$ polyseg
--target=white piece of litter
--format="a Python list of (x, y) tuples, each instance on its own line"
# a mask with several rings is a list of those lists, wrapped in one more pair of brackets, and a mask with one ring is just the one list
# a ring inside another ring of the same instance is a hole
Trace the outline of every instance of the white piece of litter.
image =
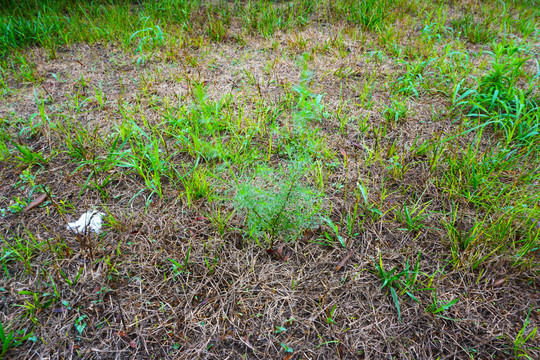
[(81, 215), (78, 221), (69, 223), (68, 222), (67, 229), (79, 234), (85, 234), (88, 232), (93, 232), (97, 234), (101, 231), (102, 223), (102, 217), (106, 215), (95, 210), (91, 210)]

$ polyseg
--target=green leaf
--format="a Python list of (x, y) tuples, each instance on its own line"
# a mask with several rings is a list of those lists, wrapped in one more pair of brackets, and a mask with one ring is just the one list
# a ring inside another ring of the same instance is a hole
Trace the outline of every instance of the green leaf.
[(286, 353), (293, 353), (294, 351), (293, 349), (289, 347), (285, 344), (284, 343), (280, 343), (280, 344), (283, 348)]
[(455, 299), (447, 303), (442, 305), (432, 313), (436, 314), (443, 311), (448, 310), (448, 309), (459, 301), (459, 299)]
[(397, 294), (393, 286), (390, 288), (391, 292), (392, 298), (396, 307), (398, 314), (398, 319), (401, 323), (401, 317), (399, 301)]

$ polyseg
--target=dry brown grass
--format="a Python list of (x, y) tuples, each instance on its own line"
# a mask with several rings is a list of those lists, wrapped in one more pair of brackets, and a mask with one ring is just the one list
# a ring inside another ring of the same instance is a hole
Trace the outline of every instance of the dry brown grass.
[[(231, 217), (228, 230), (221, 237), (207, 216), (216, 206), (231, 212), (230, 206), (196, 199), (190, 206), (178, 192), (181, 185), (165, 182), (163, 199), (154, 196), (146, 212), (143, 197), (129, 201), (140, 189), (141, 179), (121, 171), (108, 188), (109, 197), (105, 202), (96, 191), (80, 190), (92, 170), (88, 166), (80, 168), (64, 152), (57, 155), (37, 173), (35, 183), (49, 186), (57, 204), (70, 204), (62, 217), (53, 204), (0, 218), (0, 232), (5, 240), (32, 236), (44, 245), (31, 253), (29, 270), (20, 260), (6, 263), (11, 277), (1, 280), (0, 317), (3, 323), (17, 323), (19, 328), (31, 328), (39, 341), (28, 342), (8, 353), (12, 359), (419, 359), (512, 358), (514, 342), (530, 311), (530, 329), (540, 326), (540, 284), (535, 267), (515, 267), (507, 256), (495, 254), (476, 269), (450, 266), (447, 233), (441, 229), (441, 220), (447, 218), (452, 201), (462, 202), (462, 230), (470, 229), (478, 210), (462, 198), (450, 199), (437, 182), (443, 168), (430, 171), (428, 162), (407, 152), (415, 139), (429, 139), (462, 131), (449, 112), (449, 98), (435, 92), (405, 100), (414, 113), (390, 129), (382, 139), (369, 131), (364, 135), (350, 122), (344, 135), (335, 117), (317, 125), (339, 165), (329, 173), (326, 199), (330, 217), (339, 223), (354, 206), (353, 195), (344, 200), (344, 193), (353, 194), (358, 178), (366, 182), (374, 199), (381, 198), (381, 187), (390, 192), (380, 210), (389, 210), (421, 194), (424, 203), (431, 200), (424, 230), (406, 232), (390, 213), (377, 221), (366, 221), (356, 236), (348, 238), (353, 254), (341, 270), (335, 268), (348, 251), (314, 244), (312, 240), (322, 234), (322, 228), (304, 234), (298, 241), (286, 244), (283, 251), (292, 255), (284, 262), (244, 236), (242, 213)], [(345, 109), (351, 118), (369, 117), (368, 124), (382, 124), (384, 106), (391, 103), (390, 83), (404, 72), (391, 58), (368, 63), (365, 57), (377, 35), (366, 32), (362, 38), (342, 25), (314, 24), (296, 32), (279, 33), (270, 39), (244, 34), (247, 43), (241, 47), (232, 37), (242, 31), (232, 26), (224, 43), (205, 42), (199, 49), (187, 46), (178, 50), (176, 62), (168, 62), (166, 54), (158, 54), (140, 69), (134, 63), (137, 58), (110, 45), (76, 45), (61, 49), (56, 59), (49, 59), (45, 50), (33, 49), (26, 54), (37, 64), (38, 83), (24, 83), (9, 77), (9, 86), (16, 91), (0, 100), (0, 118), (27, 117), (38, 112), (34, 91), (50, 98), (50, 104), (70, 116), (69, 97), (91, 95), (100, 82), (108, 104), (103, 110), (94, 102), (75, 120), (95, 133), (88, 138), (87, 153), (103, 152), (98, 143), (122, 121), (118, 104), (135, 109), (152, 125), (162, 122), (161, 104), (191, 98), (194, 83), (204, 83), (212, 99), (231, 93), (235, 109), (243, 108), (244, 122), (255, 121), (257, 103), (280, 104), (300, 78), (299, 55), (343, 33), (346, 51), (318, 52), (309, 65), (313, 92), (323, 93), (328, 112), (335, 114), (342, 98), (352, 102)], [(390, 295), (373, 269), (380, 253), (386, 269), (416, 260), (418, 253), (421, 285), (434, 288), (439, 301), (460, 300), (440, 317), (424, 310), (432, 301), (430, 291), (417, 291), (418, 303), (405, 296), (401, 297), (401, 323)], [(69, 222), (91, 207), (105, 209), (112, 222), (99, 237), (89, 236), (92, 252), (85, 250), (75, 235), (67, 231), (64, 216)], [(365, 166), (367, 152), (358, 139), (368, 146), (386, 148), (395, 142), (411, 169), (401, 178), (393, 178), (382, 162)], [(18, 306), (31, 299), (19, 291), (50, 292), (53, 279), (62, 301), (36, 312), (34, 324)], [(24, 167), (0, 161), (0, 209), (22, 192), (15, 186)], [(19, 140), (48, 155), (63, 147), (63, 137), (46, 126), (35, 137)], [(359, 98), (358, 85), (375, 73), (372, 109), (352, 105)], [(168, 258), (183, 262), (189, 251), (188, 268), (173, 279)], [(72, 279), (80, 272), (78, 283), (70, 287), (57, 272), (59, 268)], [(73, 324), (82, 314), (87, 328), (79, 335)], [(447, 151), (473, 140), (473, 134), (462, 136)], [(218, 189), (230, 190), (226, 179), (211, 179)], [(354, 74), (341, 78), (334, 71), (349, 67)], [(284, 352), (281, 342), (295, 351), (291, 356)], [(206, 261), (217, 259), (215, 269), (209, 270)], [(298, 48), (298, 39), (308, 39), (306, 48)], [(177, 162), (193, 160), (186, 154), (181, 154)], [(284, 161), (278, 155), (272, 155), (274, 165)], [(490, 146), (488, 138), (479, 147), (484, 150)], [(346, 180), (348, 188), (333, 186)], [(86, 86), (79, 84), (81, 76), (89, 82)], [(276, 60), (270, 72), (264, 66)], [(198, 59), (195, 67), (186, 58)], [(344, 168), (344, 152), (350, 165)], [(246, 70), (257, 82), (251, 84)], [(538, 250), (531, 261), (538, 263)], [(538, 358), (538, 349), (528, 353)], [(254, 139), (264, 146), (265, 138)]]

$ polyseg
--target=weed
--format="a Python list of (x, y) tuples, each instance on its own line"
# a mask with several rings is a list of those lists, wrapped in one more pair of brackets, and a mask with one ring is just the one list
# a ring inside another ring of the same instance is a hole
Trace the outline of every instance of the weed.
[(282, 8), (274, 6), (271, 2), (264, 0), (249, 1), (245, 6), (237, 8), (245, 28), (252, 32), (258, 31), (263, 37), (268, 37), (274, 34), (276, 30), (283, 30), (292, 26), (294, 21), (292, 7)]
[(137, 65), (142, 65), (146, 62), (146, 57), (143, 53), (143, 50), (148, 49), (152, 50), (157, 47), (163, 45), (164, 41), (164, 34), (159, 25), (152, 26), (148, 25), (149, 17), (144, 17), (140, 19), (140, 23), (142, 23), (142, 28), (134, 32), (129, 39), (128, 45), (137, 40), (138, 44), (135, 51), (139, 53), (139, 57), (137, 61)]
[(84, 321), (87, 317), (87, 315), (81, 315), (75, 319), (74, 326), (77, 331), (79, 335), (82, 335), (87, 325), (85, 321)]
[(212, 209), (211, 212), (206, 215), (212, 223), (220, 236), (223, 236), (229, 227), (228, 224), (230, 220), (235, 213), (235, 211), (226, 212), (222, 208), (218, 207)]
[[(446, 35), (452, 31), (452, 29), (445, 26), (447, 16), (447, 12), (440, 8), (438, 10), (438, 14), (430, 13), (428, 18), (426, 19), (425, 24), (422, 30), (421, 35), (429, 41), (434, 40), (441, 42)], [(436, 15), (437, 19), (433, 19)]]
[(205, 198), (211, 201), (211, 196), (213, 192), (213, 187), (210, 182), (210, 178), (211, 174), (206, 168), (199, 168), (193, 171), (192, 171), (190, 175), (183, 177), (182, 182), (184, 189), (184, 193), (186, 197), (188, 204), (190, 204), (194, 201)]
[(398, 318), (401, 323), (401, 315), (400, 304), (398, 294), (399, 290), (399, 295), (406, 294), (412, 299), (417, 302), (419, 302), (413, 294), (413, 292), (417, 290), (417, 280), (419, 273), (419, 269), (420, 253), (418, 256), (416, 263), (413, 268), (409, 264), (409, 259), (406, 263), (403, 270), (399, 272), (397, 266), (388, 271), (385, 270), (382, 261), (382, 256), (379, 252), (379, 259), (378, 263), (372, 264), (377, 274), (383, 282), (381, 289), (388, 288), (390, 291), (392, 299), (398, 313)]
[(404, 230), (413, 231), (417, 231), (425, 227), (423, 221), (427, 219), (429, 215), (422, 215), (426, 210), (430, 204), (430, 202), (423, 204), (419, 204), (418, 200), (410, 209), (405, 203), (401, 210), (396, 211), (396, 217), (398, 221), (405, 225)]
[(293, 353), (294, 351), (294, 350), (285, 344), (284, 343), (280, 343), (280, 344), (283, 349), (285, 353)]
[(29, 147), (23, 144), (20, 144), (13, 142), (12, 143), (18, 151), (20, 155), (19, 156), (15, 156), (20, 162), (25, 164), (29, 166), (35, 165), (39, 165), (44, 166), (50, 159), (45, 158), (45, 157), (41, 151), (35, 151)]
[(107, 100), (106, 98), (106, 94), (104, 92), (102, 88), (102, 82), (100, 82), (98, 87), (95, 88), (95, 99), (98, 103), (100, 105), (101, 109), (104, 109), (105, 108), (105, 104)]
[(187, 0), (164, 0), (166, 1), (152, 2), (154, 1), (144, 2), (146, 10), (155, 17), (168, 20), (181, 25), (183, 28), (188, 30), (192, 28), (191, 15), (200, 5), (200, 0), (189, 1)]
[(401, 121), (404, 121), (410, 113), (410, 110), (406, 103), (398, 100), (392, 99), (391, 105), (385, 108), (383, 115), (388, 122), (392, 124), (396, 124)]
[(528, 353), (529, 350), (538, 349), (538, 346), (530, 348), (527, 348), (525, 345), (529, 342), (534, 343), (536, 336), (537, 331), (537, 327), (535, 327), (527, 333), (527, 329), (532, 320), (529, 319), (531, 310), (528, 313), (523, 325), (514, 341), (514, 353), (517, 358), (521, 358), (532, 359)]
[(280, 139), (277, 145), (278, 151), (283, 148), (283, 152), (289, 156), (295, 156), (301, 158), (320, 157), (324, 152), (324, 145), (318, 135), (319, 131), (318, 127), (312, 127), (312, 123), (321, 121), (329, 116), (322, 101), (324, 95), (312, 93), (308, 86), (310, 76), (310, 72), (304, 69), (302, 73), (302, 79), (300, 84), (293, 89), (297, 96), (296, 106), (294, 106), (291, 121), (291, 125), (288, 132), (283, 133), (282, 129), (278, 129), (274, 126), (272, 133), (273, 137)]
[(302, 185), (301, 180), (304, 174), (305, 163), (297, 162), (276, 171), (263, 166), (259, 166), (251, 179), (238, 183), (237, 194), (234, 200), (238, 208), (246, 212), (246, 218), (249, 236), (255, 239), (260, 244), (260, 239), (264, 238), (267, 242), (267, 247), (271, 248), (278, 235), (285, 240), (294, 241), (303, 231), (312, 227), (317, 221), (317, 215), (322, 203), (321, 193)]
[(208, 20), (207, 31), (210, 38), (215, 41), (223, 41), (225, 38), (229, 28), (231, 20), (231, 16), (228, 4), (223, 2), (215, 9), (207, 8), (207, 18)]
[(381, 1), (372, 0), (360, 1), (346, 0), (344, 1), (330, 2), (333, 6), (332, 10), (354, 24), (360, 25), (370, 30), (381, 29), (385, 24), (389, 15), (389, 2), (385, 0)]
[(15, 304), (14, 306), (20, 307), (24, 309), (25, 316), (29, 318), (34, 324), (38, 323), (36, 316), (38, 312), (48, 308), (58, 300), (57, 295), (53, 294), (46, 293), (42, 294), (36, 292), (26, 291), (19, 291), (19, 294), (31, 296), (31, 300), (25, 300), (25, 304)]
[(13, 17), (7, 17), (0, 22), (0, 52), (0, 56), (6, 56), (12, 50), (17, 48), (29, 46), (37, 44), (45, 45), (54, 43), (61, 33), (65, 31), (65, 24), (58, 15), (54, 14), (50, 9), (44, 8), (43, 12), (38, 13), (36, 18), (32, 19), (25, 19)]
[(540, 108), (532, 92), (534, 87), (534, 78), (530, 80), (530, 87), (527, 92), (518, 87), (517, 83), (523, 74), (522, 68), (527, 59), (518, 55), (521, 49), (517, 47), (507, 47), (501, 44), (495, 44), (490, 54), (493, 58), (491, 71), (483, 76), (478, 81), (478, 89), (463, 93), (469, 95), (469, 103), (472, 107), (469, 114), (470, 118), (477, 118), (493, 125), (495, 129), (504, 132), (506, 144), (514, 141), (525, 143), (531, 143), (534, 137), (538, 134), (540, 121)]
[(33, 337), (33, 333), (25, 334), (27, 335), (17, 336), (21, 332), (12, 330), (7, 333), (1, 321), (0, 323), (0, 345), (1, 343), (0, 359), (3, 358), (10, 349), (21, 345), (23, 341), (24, 341)]
[(452, 21), (452, 26), (456, 32), (461, 32), (471, 43), (476, 44), (483, 44), (487, 43), (491, 41), (496, 38), (496, 33), (491, 30), (489, 22), (485, 21), (479, 22), (474, 19), (473, 15), (469, 14)]
[(131, 132), (126, 136), (126, 140), (130, 143), (131, 151), (125, 154), (124, 159), (118, 163), (120, 167), (131, 169), (141, 177), (144, 181), (145, 187), (133, 196), (132, 200), (146, 190), (150, 190), (150, 196), (155, 193), (161, 197), (163, 197), (162, 178), (166, 176), (170, 177), (174, 176), (168, 160), (168, 157), (160, 147), (164, 140), (156, 129), (149, 134), (147, 133), (137, 125), (133, 123), (130, 126)]
[(375, 222), (382, 216), (385, 214), (380, 210), (378, 205), (368, 197), (368, 194), (365, 186), (362, 180), (360, 178), (357, 186), (356, 193), (355, 191), (356, 199), (355, 206), (359, 206), (362, 210), (365, 217), (371, 218), (372, 221)]
[(393, 84), (393, 90), (398, 94), (402, 94), (406, 96), (415, 95), (418, 99), (420, 93), (418, 88), (423, 85), (425, 76), (429, 76), (433, 73), (426, 70), (434, 59), (430, 59), (430, 60), (413, 63), (405, 63), (406, 71), (404, 74), (396, 79)]
[(336, 239), (342, 247), (346, 249), (347, 247), (346, 241), (340, 234), (340, 230), (339, 226), (333, 223), (331, 219), (324, 217), (322, 219), (328, 226), (332, 232), (324, 231), (324, 237), (316, 240), (313, 242), (323, 245), (333, 247), (336, 243)]
[(442, 302), (437, 299), (436, 296), (435, 291), (432, 295), (432, 303), (426, 307), (426, 312), (432, 313), (433, 314), (441, 318), (449, 320), (455, 320), (442, 315), (444, 314), (444, 313), (459, 301), (459, 299), (455, 299), (447, 302)]
[(328, 315), (327, 319), (326, 319), (328, 324), (336, 324), (336, 321), (334, 319), (334, 315), (336, 308), (337, 310), (337, 306), (338, 305), (334, 304)]
[(187, 267), (189, 263), (189, 260), (192, 247), (190, 245), (186, 254), (183, 265), (181, 264), (175, 260), (170, 258), (166, 259), (171, 262), (172, 268), (172, 279), (175, 280), (177, 276), (178, 276), (186, 272)]

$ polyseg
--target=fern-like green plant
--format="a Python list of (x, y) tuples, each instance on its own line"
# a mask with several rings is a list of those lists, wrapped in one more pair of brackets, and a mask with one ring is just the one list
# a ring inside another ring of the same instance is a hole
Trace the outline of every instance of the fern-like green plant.
[(293, 241), (304, 231), (316, 223), (322, 202), (322, 194), (318, 191), (306, 186), (301, 183), (304, 172), (305, 163), (300, 161), (290, 163), (287, 167), (276, 170), (261, 166), (257, 169), (252, 177), (238, 184), (237, 193), (234, 200), (237, 208), (245, 212), (246, 216), (247, 231), (250, 237), (255, 239), (259, 244), (261, 239), (266, 240), (266, 246), (271, 248), (278, 237), (286, 241)]

